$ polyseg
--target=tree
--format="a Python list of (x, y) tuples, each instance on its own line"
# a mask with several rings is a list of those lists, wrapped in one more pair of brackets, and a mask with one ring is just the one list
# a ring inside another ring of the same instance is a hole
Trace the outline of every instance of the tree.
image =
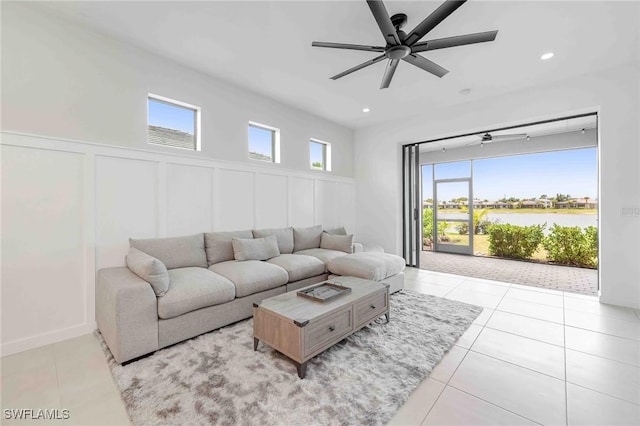
[(322, 163), (320, 162), (313, 162), (312, 165), (312, 167), (322, 169)]
[[(489, 212), (489, 210), (485, 208), (486, 209), (474, 209), (473, 214), (473, 221), (474, 235), (479, 234), (481, 229), (486, 222), (485, 218)], [(461, 209), (463, 212), (468, 213), (468, 207), (464, 206)]]
[(557, 195), (556, 193), (555, 201), (558, 202), (562, 202), (567, 201), (571, 198), (570, 194), (566, 194), (558, 193)]
[(543, 194), (538, 198), (543, 199), (547, 199), (547, 195), (545, 194)]

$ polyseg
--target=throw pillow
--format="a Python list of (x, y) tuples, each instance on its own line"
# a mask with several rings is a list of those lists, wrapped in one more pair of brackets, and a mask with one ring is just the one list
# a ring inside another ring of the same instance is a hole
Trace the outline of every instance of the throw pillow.
[(293, 228), (294, 234), (294, 252), (308, 249), (319, 248), (320, 246), (322, 234), (323, 233), (321, 224), (313, 227), (301, 228)]
[(324, 230), (324, 232), (333, 235), (347, 235), (347, 232), (345, 228), (344, 227), (341, 227), (337, 228)]
[(232, 238), (232, 244), (235, 258), (237, 261), (256, 260), (266, 260), (280, 255), (276, 236), (263, 237), (265, 238), (247, 239)]
[(352, 253), (353, 247), (353, 234), (345, 235), (333, 235), (326, 232), (322, 234), (320, 248), (332, 250), (342, 251), (348, 253)]
[(157, 297), (161, 297), (165, 295), (169, 287), (170, 281), (169, 275), (166, 266), (158, 259), (131, 246), (126, 257), (126, 262), (129, 269), (138, 276), (149, 283), (152, 287)]

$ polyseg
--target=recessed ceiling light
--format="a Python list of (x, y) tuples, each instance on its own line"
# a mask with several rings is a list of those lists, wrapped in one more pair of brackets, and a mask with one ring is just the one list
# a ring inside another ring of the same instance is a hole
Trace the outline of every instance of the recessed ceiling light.
[(548, 53), (544, 53), (541, 57), (541, 60), (546, 60), (551, 59), (554, 55), (554, 53), (552, 52), (546, 52)]
[(370, 112), (370, 108), (366, 107), (362, 109), (362, 112), (366, 113)]

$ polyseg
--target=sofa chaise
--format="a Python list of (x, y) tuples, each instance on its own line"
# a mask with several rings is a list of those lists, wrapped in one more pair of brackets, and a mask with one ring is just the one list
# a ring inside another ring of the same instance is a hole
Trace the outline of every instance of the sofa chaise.
[(252, 305), (267, 298), (320, 282), (339, 275), (348, 275), (385, 282), (393, 293), (403, 288), (405, 262), (401, 257), (377, 251), (364, 251), (361, 245), (353, 244), (353, 235), (347, 235), (343, 228), (323, 232), (322, 225), (305, 228), (287, 228), (205, 233), (182, 237), (147, 239), (130, 239), (130, 249), (126, 259), (127, 266), (101, 269), (97, 272), (96, 293), (96, 319), (99, 330), (117, 362), (121, 363), (135, 359), (168, 346), (252, 316)]

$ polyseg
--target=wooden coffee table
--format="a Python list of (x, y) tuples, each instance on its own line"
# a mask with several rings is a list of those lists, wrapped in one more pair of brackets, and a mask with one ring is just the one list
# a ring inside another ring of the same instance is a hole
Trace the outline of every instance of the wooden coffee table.
[(351, 292), (326, 302), (313, 301), (297, 295), (297, 290), (263, 300), (260, 304), (253, 304), (254, 350), (257, 350), (258, 342), (262, 341), (293, 360), (297, 367), (298, 377), (304, 379), (308, 360), (365, 326), (383, 314), (389, 322), (389, 302), (388, 285), (373, 281), (352, 277), (343, 276), (327, 281), (351, 288)]

